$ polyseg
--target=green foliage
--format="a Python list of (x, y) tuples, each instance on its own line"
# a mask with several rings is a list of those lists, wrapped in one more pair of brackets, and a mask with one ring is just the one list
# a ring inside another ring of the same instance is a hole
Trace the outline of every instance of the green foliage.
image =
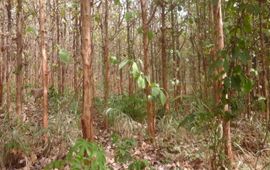
[[(122, 69), (126, 64), (130, 63), (131, 65), (131, 73), (133, 77), (137, 83), (139, 88), (141, 89), (145, 89), (147, 86), (148, 84), (151, 89), (151, 95), (148, 96), (149, 101), (150, 100), (153, 100), (159, 98), (160, 101), (162, 105), (164, 105), (167, 99), (166, 96), (163, 91), (162, 88), (159, 87), (159, 84), (150, 82), (150, 78), (147, 76), (141, 71), (140, 70), (138, 65), (137, 62), (129, 60), (130, 59), (124, 59), (119, 65), (119, 69)], [(138, 60), (138, 63), (143, 64), (141, 60)]]
[(110, 63), (114, 64), (118, 64), (119, 62), (116, 56), (110, 56)]
[(136, 62), (133, 62), (131, 68), (131, 72), (134, 78), (134, 79), (138, 79), (138, 78), (141, 74), (141, 73), (138, 66)]
[(36, 28), (29, 26), (28, 27), (27, 26), (25, 30), (26, 32), (27, 33), (28, 33), (32, 35), (37, 36), (38, 34), (38, 32)]
[(136, 94), (129, 96), (130, 95), (115, 96), (111, 97), (109, 101), (109, 105), (111, 109), (112, 108), (116, 109), (132, 118), (134, 120), (141, 122), (143, 121), (146, 115), (146, 110), (145, 112), (146, 105), (146, 101), (144, 97), (142, 97), (142, 94)]
[(134, 20), (134, 15), (135, 17), (134, 12), (126, 12), (125, 15), (125, 19), (127, 22), (132, 20), (133, 18)]
[(129, 166), (128, 169), (131, 170), (143, 170), (148, 166), (150, 165), (148, 161), (146, 160), (137, 160), (133, 161)]
[(119, 68), (120, 69), (122, 69), (125, 65), (129, 63), (131, 61), (128, 59), (124, 59), (121, 63), (120, 61)]
[(151, 41), (154, 37), (154, 32), (152, 31), (148, 31), (147, 35), (149, 40)]
[(179, 126), (181, 126), (186, 127), (186, 128), (191, 130), (192, 129), (196, 131), (197, 130), (201, 131), (207, 129), (208, 127), (212, 122), (211, 122), (215, 117), (217, 113), (214, 112), (214, 106), (212, 102), (207, 103), (201, 99), (197, 96), (191, 96), (184, 99), (187, 101), (184, 101), (191, 104), (190, 110), (190, 114), (188, 114), (181, 122), (180, 120)]
[(113, 134), (112, 137), (112, 141), (116, 147), (115, 150), (115, 157), (116, 161), (122, 163), (126, 163), (128, 161), (132, 160), (132, 157), (130, 152), (136, 145), (136, 141), (134, 139), (130, 138), (125, 139), (119, 138), (121, 137), (116, 134)]
[(57, 46), (57, 47), (59, 50), (59, 55), (58, 53), (60, 61), (64, 63), (65, 64), (69, 64), (71, 61), (71, 57), (70, 52), (65, 49), (60, 47), (61, 46)]
[(50, 170), (48, 169), (61, 168), (66, 165), (69, 165), (71, 169), (76, 170), (86, 169), (93, 170), (106, 170), (106, 161), (105, 154), (102, 148), (98, 145), (92, 142), (88, 142), (88, 141), (82, 139), (78, 139), (73, 147), (71, 147), (65, 159), (63, 160), (59, 160), (55, 161), (47, 166), (45, 169)]
[(114, 0), (114, 4), (120, 6), (121, 6), (121, 1), (119, 0)]
[(151, 85), (151, 98), (154, 99), (159, 99), (162, 105), (164, 105), (167, 99), (164, 93), (162, 88), (160, 88), (159, 84), (154, 83), (152, 84)]

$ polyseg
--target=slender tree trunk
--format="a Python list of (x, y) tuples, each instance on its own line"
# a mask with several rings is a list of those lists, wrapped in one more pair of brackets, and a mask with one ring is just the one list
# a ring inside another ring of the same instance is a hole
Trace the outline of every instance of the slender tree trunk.
[(109, 42), (108, 25), (108, 11), (109, 13), (108, 4), (108, 0), (105, 0), (104, 13), (104, 21), (103, 26), (104, 26), (103, 30), (104, 38), (103, 51), (104, 69), (104, 100), (105, 106), (106, 108), (108, 104), (109, 90), (109, 75), (110, 71), (109, 55)]
[(17, 28), (17, 54), (16, 59), (17, 63), (16, 74), (16, 113), (17, 115), (21, 115), (22, 111), (22, 78), (23, 74), (22, 73), (22, 66), (23, 68), (22, 61), (23, 43), (22, 32), (23, 22), (22, 24), (23, 19), (22, 12), (22, 0), (17, 0), (17, 21), (16, 19), (17, 25), (16, 24)]
[(11, 1), (9, 0), (8, 1), (6, 8), (7, 6), (7, 13), (8, 21), (7, 28), (8, 32), (7, 43), (6, 41), (7, 46), (6, 66), (6, 100), (7, 110), (9, 114), (11, 111), (11, 94), (10, 79), (9, 81), (10, 75), (10, 65), (11, 55), (10, 48), (12, 43), (11, 42), (11, 37), (12, 31), (11, 33), (12, 25), (12, 19), (11, 10), (12, 6), (11, 5)]
[[(5, 38), (4, 34), (1, 35), (0, 46), (0, 112), (1, 114), (1, 110), (3, 103), (3, 92), (4, 80), (4, 76), (5, 68), (4, 63), (5, 47), (4, 48), (5, 44)], [(1, 23), (3, 26), (5, 22), (5, 18), (4, 13), (1, 18)], [(2, 27), (1, 31), (3, 32), (5, 31), (5, 27)]]
[(81, 43), (82, 41), (81, 53), (83, 60), (83, 112), (81, 117), (82, 131), (84, 139), (91, 140), (93, 140), (94, 135), (93, 132), (93, 123), (91, 109), (93, 102), (93, 92), (92, 83), (93, 85), (92, 78), (92, 58), (91, 37), (91, 9), (92, 1), (86, 0), (81, 0)]
[[(148, 49), (149, 41), (148, 36), (149, 28), (147, 16), (147, 1), (145, 0), (140, 0), (141, 8), (142, 19), (143, 29), (143, 46), (144, 64), (144, 72), (145, 76), (149, 76), (149, 66)], [(147, 83), (147, 88), (146, 86), (145, 92), (147, 100), (147, 105), (148, 123), (148, 132), (151, 138), (153, 139), (155, 135), (155, 118), (153, 101), (147, 97), (150, 95), (151, 88), (149, 83)]]
[[(126, 25), (127, 35), (127, 56), (130, 60), (131, 59), (133, 58), (131, 48), (131, 37), (130, 33), (131, 35), (130, 31), (131, 33), (130, 26), (130, 21), (127, 21), (127, 27)], [(133, 79), (131, 75), (129, 73), (128, 75), (128, 83), (129, 81), (128, 85), (129, 83), (128, 89), (129, 89), (128, 91), (130, 97), (133, 93)], [(130, 7), (130, 0), (126, 0), (126, 9), (127, 13), (129, 13)]]
[[(42, 59), (42, 69), (43, 87), (43, 126), (46, 130), (48, 127), (48, 67), (46, 50), (45, 37), (46, 33), (45, 28), (45, 17), (46, 19), (45, 12), (45, 0), (39, 0), (40, 9), (39, 13), (40, 17), (39, 15), (40, 36), (40, 48)], [(45, 137), (45, 141), (47, 141), (47, 134)]]
[[(119, 84), (120, 90), (120, 94), (121, 96), (124, 92), (123, 88), (124, 90), (123, 85), (123, 73), (121, 68), (119, 71), (119, 78), (120, 76)], [(118, 42), (118, 55), (120, 58), (121, 54), (121, 40), (119, 37)]]
[[(269, 68), (266, 63), (267, 63), (266, 51), (265, 46), (263, 29), (263, 16), (262, 12), (260, 12), (259, 19), (259, 25), (260, 47), (261, 45), (260, 55), (262, 66), (262, 93), (264, 97), (265, 95), (266, 101), (266, 105), (265, 118), (267, 123), (269, 120), (270, 113), (269, 98), (270, 97), (269, 92), (268, 85), (269, 85), (267, 73), (268, 68)], [(260, 0), (259, 5), (260, 3), (260, 8), (262, 8), (262, 3)], [(262, 9), (261, 11), (263, 11)]]
[[(166, 48), (165, 31), (166, 27), (165, 18), (165, 5), (166, 4), (162, 3), (161, 8), (162, 12), (161, 13), (161, 21), (162, 25), (161, 32), (161, 42), (162, 46), (161, 50), (162, 60), (162, 78), (163, 88), (166, 93), (168, 92), (168, 84), (167, 73), (167, 61)], [(167, 98), (165, 105), (165, 110), (167, 114), (169, 111), (169, 104), (168, 95)]]
[[(224, 47), (224, 41), (223, 26), (221, 0), (217, 0), (213, 5), (214, 22), (215, 38), (215, 56), (218, 57), (218, 51), (222, 50)], [(225, 153), (227, 157), (229, 166), (232, 167), (233, 163), (233, 156), (231, 139), (230, 120), (223, 119), (223, 129), (225, 149)], [(221, 94), (220, 90), (222, 85), (222, 82), (218, 82), (218, 84), (216, 87), (216, 99), (217, 103), (220, 103), (221, 101)], [(224, 112), (228, 111), (228, 105), (225, 105)], [(218, 70), (218, 74), (219, 73), (221, 72), (223, 68), (220, 70)]]
[[(60, 45), (60, 16), (59, 11), (60, 13), (59, 9), (60, 3), (59, 5), (59, 0), (56, 0), (56, 25), (57, 29), (56, 27), (57, 37), (57, 45)], [(57, 78), (58, 94), (59, 92), (62, 96), (62, 81), (61, 76), (62, 70), (61, 72), (62, 65), (60, 60), (58, 56), (57, 59), (57, 67), (58, 65), (57, 69), (58, 73), (57, 74)], [(59, 54), (59, 48), (57, 48), (57, 57)]]
[[(75, 32), (74, 30), (73, 45), (73, 51), (74, 49), (73, 54), (74, 61), (73, 68), (73, 86), (76, 97), (77, 95), (76, 99), (78, 96), (78, 86), (77, 71), (78, 59), (77, 54), (78, 56), (78, 40), (79, 42), (78, 37), (79, 37), (78, 33), (79, 35), (78, 26), (78, 17), (76, 13), (74, 24), (74, 28)], [(76, 7), (76, 11), (77, 13), (77, 9)]]

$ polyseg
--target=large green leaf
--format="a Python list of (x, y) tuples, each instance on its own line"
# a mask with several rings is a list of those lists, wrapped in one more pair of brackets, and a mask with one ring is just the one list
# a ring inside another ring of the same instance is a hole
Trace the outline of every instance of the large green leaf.
[(138, 66), (136, 62), (133, 62), (132, 67), (132, 71), (131, 69), (132, 74), (135, 79), (139, 77), (138, 76), (140, 75), (140, 72)]
[(159, 94), (160, 100), (162, 105), (165, 105), (166, 101), (166, 97), (163, 91), (161, 89), (160, 91), (160, 96)]
[(139, 88), (144, 89), (145, 89), (146, 86), (145, 79), (142, 75), (140, 75), (137, 80), (138, 86)]
[(159, 87), (152, 87), (151, 89), (151, 93), (153, 97), (157, 97), (160, 93), (160, 91), (161, 91)]

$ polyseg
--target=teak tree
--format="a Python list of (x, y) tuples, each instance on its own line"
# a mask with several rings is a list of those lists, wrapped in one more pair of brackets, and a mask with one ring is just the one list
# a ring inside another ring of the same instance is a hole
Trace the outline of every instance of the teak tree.
[(22, 61), (23, 45), (22, 30), (23, 25), (22, 4), (22, 0), (17, 0), (17, 15), (16, 19), (17, 25), (17, 40), (16, 38), (17, 46), (17, 55), (16, 59), (17, 63), (16, 74), (16, 111), (17, 115), (21, 115), (22, 111), (22, 82), (23, 84), (22, 79), (23, 74), (22, 69), (23, 68)]
[(94, 135), (93, 132), (93, 122), (92, 117), (91, 108), (93, 104), (93, 91), (92, 84), (93, 86), (92, 75), (92, 58), (91, 37), (91, 9), (92, 1), (86, 0), (81, 0), (81, 42), (82, 44), (81, 49), (81, 53), (83, 61), (83, 110), (81, 118), (82, 129), (83, 137), (88, 140), (93, 140)]
[[(143, 47), (144, 65), (144, 75), (149, 76), (149, 64), (148, 51), (149, 41), (148, 37), (149, 29), (149, 21), (151, 20), (148, 20), (147, 1), (145, 0), (140, 0), (141, 10), (143, 36)], [(147, 100), (147, 110), (148, 122), (148, 132), (151, 138), (154, 138), (155, 134), (155, 120), (154, 105), (153, 101), (149, 97), (151, 94), (151, 88), (149, 83), (148, 82), (145, 89), (145, 93)]]
[[(213, 2), (214, 27), (215, 37), (215, 43), (214, 41), (215, 47), (215, 54), (216, 58), (221, 56), (219, 55), (220, 51), (224, 49), (224, 37), (223, 28), (222, 9), (222, 5), (221, 0), (216, 0), (218, 1)], [(230, 121), (225, 118), (223, 120), (223, 128), (225, 152), (228, 159), (228, 163), (231, 168), (233, 161), (233, 154), (232, 149), (231, 138)], [(220, 86), (222, 86), (224, 80), (218, 80), (215, 91), (216, 91), (216, 101), (217, 103), (221, 103), (222, 97), (222, 92), (219, 90), (224, 89)], [(229, 107), (227, 103), (224, 108), (224, 112), (228, 112)], [(224, 68), (218, 68), (217, 72), (220, 74)], [(228, 94), (225, 94), (226, 98), (227, 98)]]
[[(46, 130), (48, 127), (48, 64), (46, 50), (45, 37), (46, 33), (45, 28), (45, 6), (45, 0), (39, 0), (39, 13), (40, 39), (40, 49), (42, 60), (42, 70), (43, 88), (43, 126)], [(47, 140), (47, 136), (45, 136), (45, 140)]]

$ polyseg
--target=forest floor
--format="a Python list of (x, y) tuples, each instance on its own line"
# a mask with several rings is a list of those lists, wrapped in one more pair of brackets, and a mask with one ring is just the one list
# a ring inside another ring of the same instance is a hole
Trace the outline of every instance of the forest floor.
[[(95, 139), (104, 149), (106, 157), (107, 166), (116, 170), (129, 169), (129, 165), (133, 162), (144, 162), (146, 169), (155, 169), (159, 170), (180, 169), (191, 170), (210, 169), (210, 164), (212, 159), (213, 151), (209, 149), (211, 140), (207, 131), (201, 134), (195, 134), (183, 128), (179, 128), (177, 123), (172, 116), (165, 117), (157, 121), (157, 130), (156, 137), (153, 144), (146, 135), (146, 125), (127, 119), (119, 119), (108, 131), (103, 128), (101, 113), (95, 114)], [(42, 116), (41, 108), (31, 98), (24, 108), (24, 121), (8, 119), (2, 114), (0, 116), (0, 146), (1, 156), (0, 169), (6, 169), (14, 169), (35, 170), (42, 169), (53, 161), (64, 159), (69, 149), (81, 135), (80, 124), (80, 114), (69, 113), (68, 109), (60, 109), (57, 113), (49, 115), (49, 141), (45, 144), (41, 138), (45, 132), (41, 130)], [(262, 143), (265, 135), (260, 133), (263, 125), (246, 120), (239, 120), (232, 126), (233, 142), (233, 147), (235, 154), (235, 160), (237, 169), (250, 170), (256, 169), (261, 170), (266, 169), (270, 169), (270, 148), (269, 143)], [(63, 169), (70, 169), (66, 167)]]

